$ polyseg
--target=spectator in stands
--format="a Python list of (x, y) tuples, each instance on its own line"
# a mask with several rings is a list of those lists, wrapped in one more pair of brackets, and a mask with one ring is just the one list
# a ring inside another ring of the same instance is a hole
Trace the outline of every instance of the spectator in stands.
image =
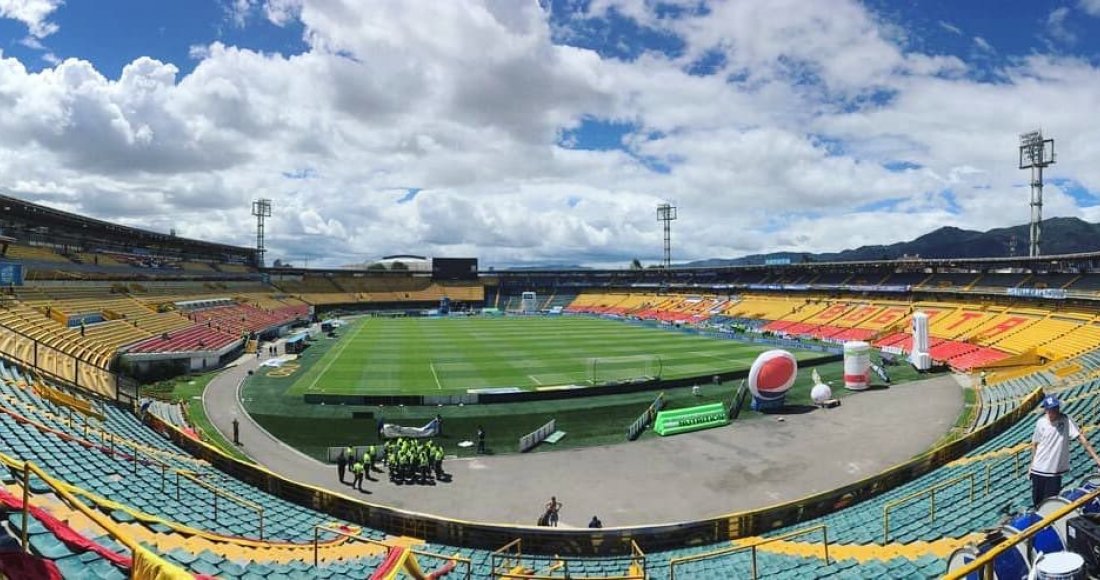
[(337, 465), (338, 474), (340, 482), (343, 483), (345, 477), (347, 462), (347, 458), (342, 450), (336, 461)]
[(593, 529), (600, 529), (603, 527), (601, 522), (595, 514), (588, 524), (588, 528)]
[(1041, 405), (1045, 412), (1037, 421), (1031, 443), (1032, 457), (1030, 469), (1033, 505), (1037, 507), (1045, 499), (1059, 494), (1062, 486), (1062, 475), (1069, 471), (1069, 442), (1074, 439), (1078, 440), (1096, 464), (1100, 467), (1100, 458), (1071, 418), (1061, 412), (1060, 402), (1056, 397), (1047, 395), (1042, 401)]
[(557, 500), (555, 496), (552, 496), (550, 501), (546, 503), (547, 524), (552, 527), (556, 527), (558, 523), (559, 514), (563, 504)]

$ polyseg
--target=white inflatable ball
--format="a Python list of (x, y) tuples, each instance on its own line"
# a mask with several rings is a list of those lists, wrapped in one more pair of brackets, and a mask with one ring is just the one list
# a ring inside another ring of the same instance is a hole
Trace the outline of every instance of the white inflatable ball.
[(819, 383), (814, 386), (811, 391), (811, 398), (814, 402), (814, 403), (819, 405), (832, 398), (832, 393), (830, 388), (828, 385)]

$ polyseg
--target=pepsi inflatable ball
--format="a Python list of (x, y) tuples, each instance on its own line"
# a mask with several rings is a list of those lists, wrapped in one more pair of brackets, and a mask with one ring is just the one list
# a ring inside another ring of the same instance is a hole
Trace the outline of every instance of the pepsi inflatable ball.
[(773, 349), (760, 354), (754, 362), (750, 369), (747, 382), (750, 390), (755, 398), (765, 400), (781, 399), (793, 384), (797, 375), (797, 362), (793, 355), (787, 351), (779, 349)]

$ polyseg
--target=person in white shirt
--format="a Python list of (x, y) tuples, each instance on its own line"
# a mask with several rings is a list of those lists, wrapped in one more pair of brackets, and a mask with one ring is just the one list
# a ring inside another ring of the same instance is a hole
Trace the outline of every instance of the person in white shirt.
[(1100, 466), (1100, 458), (1089, 442), (1079, 430), (1071, 418), (1061, 412), (1059, 400), (1053, 396), (1047, 396), (1042, 400), (1041, 405), (1045, 412), (1037, 421), (1031, 442), (1032, 456), (1030, 471), (1033, 504), (1036, 508), (1045, 499), (1059, 494), (1062, 486), (1062, 475), (1069, 471), (1069, 445), (1071, 440), (1078, 440), (1095, 462)]

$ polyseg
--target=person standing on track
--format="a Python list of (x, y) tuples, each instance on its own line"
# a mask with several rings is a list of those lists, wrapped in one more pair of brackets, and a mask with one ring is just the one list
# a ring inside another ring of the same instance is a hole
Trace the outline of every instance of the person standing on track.
[(345, 477), (347, 462), (347, 458), (342, 450), (336, 461), (339, 478), (340, 482), (343, 483)]
[(546, 505), (547, 525), (553, 527), (557, 527), (560, 511), (564, 504), (556, 500), (556, 496), (552, 496), (550, 501)]

